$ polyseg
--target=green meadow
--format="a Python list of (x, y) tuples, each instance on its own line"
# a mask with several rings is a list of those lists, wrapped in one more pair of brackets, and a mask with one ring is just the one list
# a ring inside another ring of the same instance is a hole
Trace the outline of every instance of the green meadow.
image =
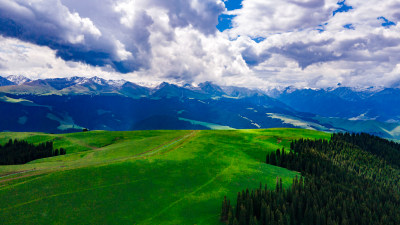
[(236, 199), (237, 192), (245, 188), (256, 188), (262, 183), (274, 189), (277, 176), (281, 177), (285, 186), (290, 185), (292, 179), (299, 173), (264, 163), (266, 153), (284, 147), (288, 149), (291, 140), (301, 138), (329, 138), (330, 134), (316, 131), (297, 129), (268, 129), (262, 130), (168, 131), (137, 131), (121, 132), (99, 131), (65, 134), (23, 133), (0, 133), (0, 144), (4, 144), (11, 138), (37, 143), (53, 140), (55, 148), (64, 147), (67, 151), (67, 155), (36, 160), (23, 165), (0, 166), (0, 224), (220, 224), (219, 219), (222, 199), (225, 195), (231, 199)]

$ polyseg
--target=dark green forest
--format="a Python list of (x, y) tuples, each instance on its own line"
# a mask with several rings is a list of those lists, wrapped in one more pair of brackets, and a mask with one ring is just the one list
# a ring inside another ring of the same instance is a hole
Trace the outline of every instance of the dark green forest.
[(53, 149), (53, 142), (47, 142), (36, 145), (31, 144), (25, 141), (14, 140), (14, 141), (10, 139), (6, 144), (0, 146), (0, 165), (8, 165), (23, 164), (37, 159), (55, 156), (62, 155), (66, 155), (66, 150), (62, 148), (58, 149)]
[(266, 156), (266, 163), (301, 172), (301, 176), (294, 179), (291, 187), (287, 189), (282, 188), (282, 181), (277, 177), (276, 187), (261, 187), (255, 190), (244, 190), (237, 195), (236, 204), (231, 204), (230, 200), (225, 198), (222, 203), (221, 220), (227, 224), (253, 225), (280, 224), (328, 225), (333, 224), (377, 224), (381, 225), (400, 224), (400, 172), (399, 168), (400, 144), (367, 134), (358, 134), (340, 133), (331, 135), (331, 140), (308, 140), (302, 139), (291, 142), (290, 152), (278, 149)]

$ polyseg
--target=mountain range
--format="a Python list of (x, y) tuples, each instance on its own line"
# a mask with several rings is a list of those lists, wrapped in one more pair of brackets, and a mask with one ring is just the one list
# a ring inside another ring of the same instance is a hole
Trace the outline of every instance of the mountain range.
[(188, 84), (181, 86), (164, 82), (153, 88), (145, 87), (123, 80), (107, 80), (97, 77), (88, 78), (78, 77), (31, 80), (23, 76), (0, 77), (0, 110), (1, 116), (0, 131), (35, 131), (59, 133), (82, 130), (83, 128), (99, 130), (135, 130), (158, 129), (250, 129), (280, 127), (295, 127), (335, 132), (336, 131), (366, 132), (393, 139), (400, 139), (400, 90), (391, 88), (371, 88), (362, 90), (346, 87), (323, 89), (299, 89), (287, 88), (281, 91), (268, 92), (240, 87), (221, 87), (210, 82), (201, 83), (196, 86)]

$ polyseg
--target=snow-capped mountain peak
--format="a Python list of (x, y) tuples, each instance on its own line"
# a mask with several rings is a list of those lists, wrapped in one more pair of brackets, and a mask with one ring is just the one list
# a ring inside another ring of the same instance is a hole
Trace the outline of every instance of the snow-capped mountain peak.
[(89, 79), (89, 80), (99, 85), (103, 85), (107, 84), (106, 80), (103, 79), (99, 77), (95, 76)]
[(9, 75), (11, 76), (7, 76), (6, 79), (18, 85), (20, 85), (24, 83), (32, 81), (30, 79), (24, 76), (20, 75)]
[(118, 88), (122, 86), (126, 83), (127, 83), (127, 81), (122, 79), (120, 80), (110, 80), (106, 81), (107, 84), (113, 87), (114, 87)]

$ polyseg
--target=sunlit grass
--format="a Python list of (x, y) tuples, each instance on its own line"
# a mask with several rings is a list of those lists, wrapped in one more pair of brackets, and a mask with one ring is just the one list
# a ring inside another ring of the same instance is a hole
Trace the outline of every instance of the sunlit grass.
[(245, 188), (254, 188), (259, 186), (260, 182), (274, 188), (277, 175), (282, 178), (285, 186), (290, 185), (292, 179), (298, 173), (264, 163), (266, 153), (275, 149), (284, 147), (288, 150), (291, 139), (302, 138), (328, 138), (330, 134), (300, 129), (269, 129), (265, 130), (199, 131), (143, 131), (121, 132), (98, 131), (59, 135), (36, 133), (0, 133), (0, 142), (4, 143), (10, 138), (25, 139), (34, 143), (53, 140), (56, 147), (63, 147), (67, 149), (67, 155), (37, 160), (24, 165), (0, 166), (0, 174), (7, 174), (29, 170), (27, 172), (0, 178), (0, 218), (3, 224), (171, 224), (219, 224), (218, 218), (222, 199), (225, 194), (231, 199), (235, 199), (237, 192)]

